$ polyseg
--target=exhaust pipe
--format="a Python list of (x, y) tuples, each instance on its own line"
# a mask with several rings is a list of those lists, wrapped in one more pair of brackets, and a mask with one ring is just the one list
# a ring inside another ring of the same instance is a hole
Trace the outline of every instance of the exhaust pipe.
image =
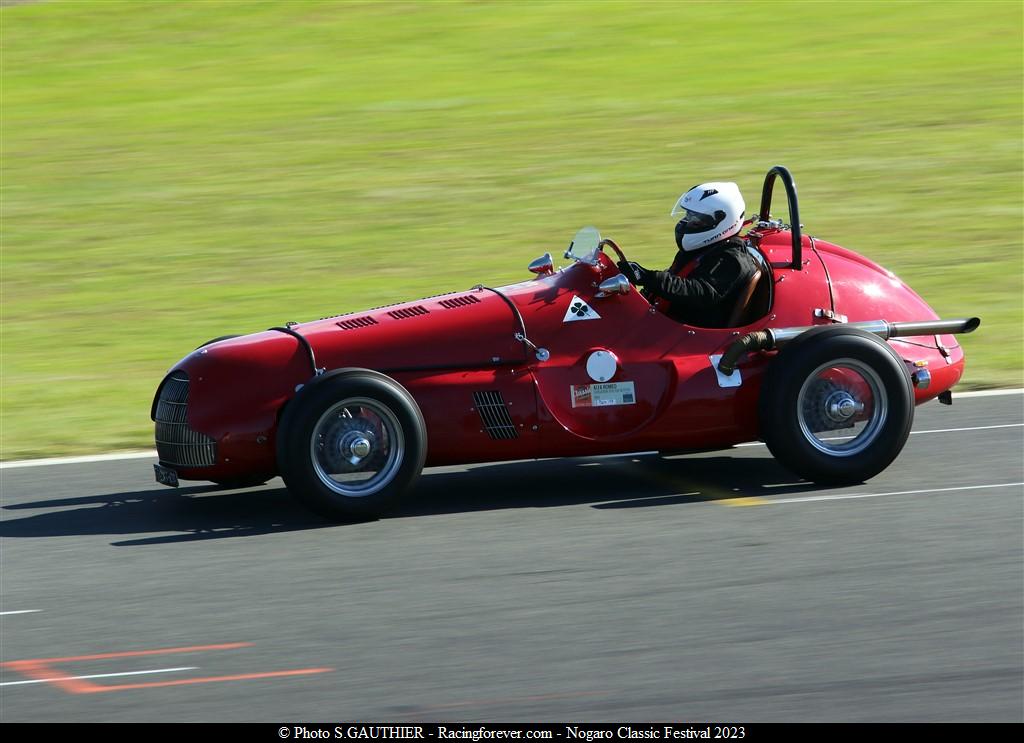
[[(885, 340), (896, 337), (969, 333), (974, 331), (981, 323), (980, 317), (947, 320), (900, 322), (891, 322), (884, 320), (862, 321), (842, 324), (841, 327), (854, 327), (876, 335)], [(734, 371), (739, 360), (745, 353), (778, 349), (805, 332), (819, 326), (808, 326), (780, 329), (770, 328), (749, 333), (733, 342), (723, 354), (717, 369), (724, 375), (730, 375)]]

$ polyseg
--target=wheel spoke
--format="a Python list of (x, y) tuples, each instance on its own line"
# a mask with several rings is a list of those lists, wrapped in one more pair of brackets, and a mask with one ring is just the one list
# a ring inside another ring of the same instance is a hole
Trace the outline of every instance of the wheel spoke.
[(843, 457), (856, 455), (872, 444), (882, 432), (888, 411), (885, 387), (875, 370), (863, 362), (849, 358), (842, 358), (821, 365), (810, 374), (802, 385), (797, 398), (797, 412), (800, 429), (807, 441), (818, 450), (828, 455)]
[(310, 441), (310, 453), (315, 473), (322, 483), (339, 495), (354, 498), (370, 496), (387, 486), (400, 466), (404, 455), (404, 443), (399, 423), (393, 412), (387, 406), (368, 398), (353, 398), (337, 402), (324, 412), (317, 423)]

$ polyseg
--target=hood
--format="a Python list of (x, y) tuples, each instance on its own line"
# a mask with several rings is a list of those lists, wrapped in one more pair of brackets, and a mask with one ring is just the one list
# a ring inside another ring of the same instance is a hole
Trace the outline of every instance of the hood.
[(306, 338), (314, 350), (318, 366), (332, 368), (355, 366), (385, 371), (471, 366), (478, 367), (525, 360), (524, 345), (514, 337), (521, 328), (515, 312), (501, 296), (481, 287), (470, 291), (447, 294), (323, 319), (294, 326), (294, 330)]

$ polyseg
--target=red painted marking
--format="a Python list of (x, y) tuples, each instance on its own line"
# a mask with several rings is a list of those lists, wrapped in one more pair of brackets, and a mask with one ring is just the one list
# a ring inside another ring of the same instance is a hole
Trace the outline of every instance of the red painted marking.
[(41, 680), (71, 694), (80, 694), (89, 693), (102, 687), (83, 679), (65, 678), (69, 675), (51, 667), (40, 661), (25, 660), (6, 663), (2, 665), (13, 668), (31, 679)]
[(196, 652), (212, 650), (220, 650), (235, 649), (245, 647), (251, 647), (254, 643), (244, 642), (209, 645), (191, 646), (135, 651), (126, 651), (76, 656), (33, 659), (28, 659), (20, 661), (11, 661), (0, 664), (5, 667), (14, 667), (14, 664), (23, 663), (39, 663), (44, 664), (49, 663), (72, 662), (128, 657)]
[(193, 646), (137, 651), (130, 651), (41, 659), (25, 659), (0, 663), (0, 666), (10, 668), (33, 680), (43, 681), (71, 694), (88, 694), (149, 688), (154, 688), (195, 684), (317, 674), (331, 672), (333, 668), (313, 668), (180, 679), (165, 681), (112, 685), (95, 684), (52, 667), (51, 663), (84, 661), (128, 657), (233, 649), (251, 647), (253, 643), (241, 642), (211, 645)]
[(89, 684), (94, 688), (85, 693), (90, 693), (164, 687), (216, 682), (220, 682), (315, 674), (331, 672), (334, 668), (310, 668), (258, 673), (252, 673), (210, 677), (202, 677), (153, 682), (147, 682), (104, 686)]

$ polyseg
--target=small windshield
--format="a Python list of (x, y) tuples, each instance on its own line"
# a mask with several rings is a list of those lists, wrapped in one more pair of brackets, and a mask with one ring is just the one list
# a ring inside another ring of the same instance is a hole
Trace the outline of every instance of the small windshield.
[(565, 258), (570, 258), (593, 265), (597, 263), (597, 257), (601, 236), (597, 228), (592, 226), (587, 226), (579, 230), (574, 237), (565, 253)]

